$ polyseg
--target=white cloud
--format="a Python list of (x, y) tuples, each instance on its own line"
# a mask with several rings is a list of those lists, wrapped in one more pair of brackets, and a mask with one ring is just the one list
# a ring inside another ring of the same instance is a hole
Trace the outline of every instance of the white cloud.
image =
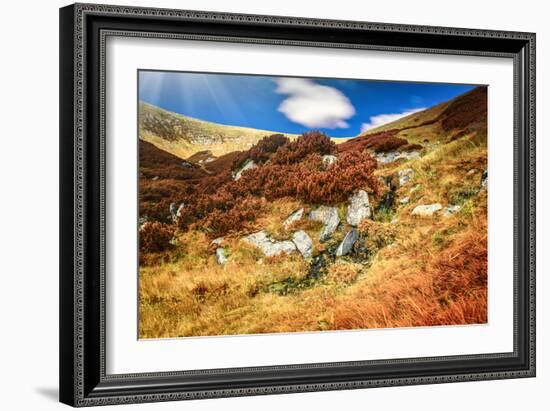
[(345, 121), (355, 114), (355, 109), (348, 98), (340, 91), (335, 88), (318, 84), (308, 79), (286, 78), (280, 78), (275, 80), (277, 84), (276, 92), (280, 94), (285, 94), (289, 96), (282, 102), (277, 110), (281, 111), (289, 120), (310, 128), (346, 128), (350, 125)]
[(386, 114), (382, 114), (370, 117), (370, 123), (363, 123), (361, 127), (361, 132), (386, 124), (420, 111), (425, 110), (425, 107), (411, 109), (398, 113)]

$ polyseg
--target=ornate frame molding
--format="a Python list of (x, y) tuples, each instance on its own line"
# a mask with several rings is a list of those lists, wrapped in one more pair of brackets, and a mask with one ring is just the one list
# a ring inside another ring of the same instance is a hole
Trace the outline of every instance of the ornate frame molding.
[[(193, 11), (84, 4), (78, 4), (61, 9), (61, 69), (62, 83), (61, 180), (62, 234), (61, 299), (61, 401), (77, 406), (83, 406), (237, 396), (389, 386), (528, 377), (535, 376), (535, 34), (529, 33), (345, 21)], [(107, 36), (146, 37), (338, 48), (358, 48), (374, 50), (506, 57), (514, 59), (515, 117), (514, 141), (516, 202), (528, 210), (524, 217), (519, 209), (515, 212), (514, 233), (517, 251), (524, 254), (526, 268), (523, 272), (516, 257), (514, 266), (515, 287), (514, 352), (481, 355), (287, 366), (263, 367), (223, 370), (226, 374), (238, 374), (242, 372), (268, 372), (375, 365), (398, 365), (430, 362), (504, 359), (526, 355), (523, 367), (514, 369), (468, 372), (444, 375), (377, 377), (341, 381), (283, 384), (278, 385), (196, 389), (170, 388), (155, 393), (135, 388), (137, 382), (153, 385), (165, 378), (214, 374), (221, 370), (115, 375), (105, 375), (105, 189), (105, 109), (105, 50)], [(522, 45), (518, 51), (498, 51), (439, 47), (407, 46), (354, 42), (330, 42), (292, 38), (292, 29), (315, 28), (360, 33), (384, 33), (425, 36), (446, 39), (488, 39)], [(98, 257), (99, 287), (90, 287), (89, 253), (90, 241), (88, 236), (89, 167), (95, 167), (88, 155), (90, 110), (89, 102), (91, 78), (95, 74), (98, 80), (99, 126), (96, 131), (99, 138), (98, 182), (92, 181), (92, 195), (98, 191)], [(290, 34), (287, 39), (268, 39), (262, 37), (146, 31), (148, 18), (178, 23), (233, 24), (255, 28), (285, 27)], [(89, 56), (90, 46), (89, 19), (96, 17), (111, 19), (140, 17), (144, 30), (127, 29), (117, 30), (102, 28), (98, 25), (96, 56)], [(90, 344), (86, 330), (91, 326), (87, 312), (90, 293), (94, 293), (93, 304), (98, 304), (99, 316), (97, 325), (98, 343)], [(63, 247), (72, 247), (70, 256), (63, 254)], [(70, 71), (73, 81), (68, 85), (65, 75)], [(526, 334), (520, 335), (519, 326), (525, 326)], [(524, 239), (518, 232), (527, 228)], [(521, 295), (524, 282), (528, 286)], [(90, 73), (90, 67), (98, 73)]]

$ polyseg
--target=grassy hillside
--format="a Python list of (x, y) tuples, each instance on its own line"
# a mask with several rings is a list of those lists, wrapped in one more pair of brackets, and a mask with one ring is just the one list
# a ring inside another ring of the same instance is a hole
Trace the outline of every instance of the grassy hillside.
[[(141, 218), (160, 222), (167, 228), (158, 235), (151, 225), (144, 228), (139, 237), (155, 238), (162, 247), (151, 251), (142, 248), (140, 255), (140, 338), (150, 338), (183, 336), (378, 328), (487, 323), (487, 191), (484, 183), (487, 167), (487, 147), (486, 88), (478, 88), (451, 101), (399, 120), (336, 146), (327, 138), (315, 133), (296, 139), (265, 139), (249, 149), (223, 154), (205, 153), (202, 143), (191, 155), (195, 168), (186, 167), (172, 156), (164, 156), (153, 150), (162, 161), (142, 161)], [(297, 252), (268, 257), (258, 248), (243, 240), (246, 236), (263, 229), (275, 241), (288, 241), (298, 229), (313, 239), (311, 258), (304, 258)], [(334, 252), (353, 228), (346, 219), (350, 196), (360, 188), (368, 193), (372, 215), (356, 227), (358, 238), (348, 254), (340, 255)], [(321, 205), (335, 207), (341, 223), (327, 241), (320, 241), (323, 224), (305, 217)], [(398, 158), (384, 163), (375, 160), (377, 155), (408, 150), (418, 152), (418, 156)], [(186, 204), (181, 217), (176, 223), (170, 223), (168, 209), (169, 203)], [(252, 159), (256, 165), (235, 181), (234, 172)], [(304, 217), (287, 225), (287, 218), (302, 207)], [(437, 206), (432, 214), (417, 213), (419, 207)], [(327, 164), (322, 159), (323, 155), (336, 157), (336, 163)], [(191, 175), (177, 173), (178, 167), (193, 170)], [(223, 249), (224, 262), (216, 261), (218, 249)], [(166, 230), (174, 230), (173, 238), (166, 236)]]
[[(277, 133), (272, 131), (218, 124), (197, 119), (168, 111), (144, 102), (139, 103), (139, 131), (141, 139), (151, 143), (165, 151), (185, 159), (201, 151), (209, 151), (215, 156), (220, 156), (231, 152), (251, 148), (260, 138)], [(296, 135), (288, 135), (289, 138), (296, 138)]]

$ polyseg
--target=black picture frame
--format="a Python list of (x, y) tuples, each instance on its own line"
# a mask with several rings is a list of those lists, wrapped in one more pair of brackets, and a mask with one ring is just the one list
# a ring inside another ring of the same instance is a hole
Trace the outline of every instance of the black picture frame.
[[(81, 406), (329, 390), (527, 377), (535, 377), (535, 33), (530, 33), (327, 20), (84, 4), (76, 4), (60, 8), (60, 401), (73, 406)], [(184, 370), (126, 375), (106, 375), (105, 363), (104, 235), (105, 231), (104, 184), (105, 172), (104, 155), (104, 50), (106, 37), (114, 35), (171, 38), (189, 38), (219, 41), (366, 49), (513, 58), (514, 64), (514, 220), (514, 228), (514, 352), (462, 356), (361, 361), (338, 363), (284, 365), (201, 371)]]

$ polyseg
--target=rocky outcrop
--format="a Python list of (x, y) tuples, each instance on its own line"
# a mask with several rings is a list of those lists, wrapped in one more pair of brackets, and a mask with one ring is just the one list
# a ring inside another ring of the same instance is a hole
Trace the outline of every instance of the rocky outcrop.
[(282, 241), (278, 241), (271, 238), (268, 233), (264, 230), (251, 234), (243, 238), (246, 242), (261, 249), (264, 254), (269, 257), (278, 255), (282, 253), (288, 254), (296, 251), (296, 245), (291, 241), (286, 240)]
[(329, 239), (334, 231), (336, 230), (340, 221), (338, 214), (338, 210), (334, 207), (325, 206), (321, 206), (309, 213), (309, 218), (312, 220), (322, 222), (324, 225), (320, 235), (320, 241), (325, 241)]
[(303, 257), (307, 259), (312, 257), (313, 249), (313, 242), (309, 235), (304, 231), (300, 230), (293, 234), (292, 240), (296, 247)]
[(420, 151), (392, 151), (384, 153), (375, 153), (375, 157), (379, 163), (388, 163), (396, 161), (400, 159), (407, 159), (405, 160), (415, 159), (420, 157)]
[(224, 248), (220, 247), (216, 249), (216, 260), (218, 264), (223, 265), (227, 262), (228, 258), (227, 259), (226, 251)]
[(337, 157), (333, 155), (323, 155), (322, 158), (322, 162), (324, 166), (324, 167), (328, 167), (337, 162)]
[(221, 143), (223, 142), (223, 138), (221, 136), (211, 135), (202, 135), (200, 134), (196, 135), (189, 133), (188, 132), (188, 137), (190, 141), (192, 144), (203, 145), (210, 145), (214, 144)]
[(249, 159), (245, 161), (245, 162), (238, 170), (233, 173), (233, 178), (236, 182), (238, 180), (242, 177), (242, 173), (246, 171), (246, 170), (250, 170), (255, 168), (258, 166), (257, 165), (253, 160)]
[(433, 203), (435, 204), (424, 205), (420, 205), (415, 207), (411, 214), (413, 215), (422, 216), (431, 216), (442, 209), (442, 205), (438, 203)]
[(460, 205), (450, 205), (444, 209), (443, 214), (444, 217), (447, 217), (459, 211), (460, 211), (461, 207)]
[(350, 203), (347, 209), (347, 213), (346, 218), (347, 223), (353, 226), (357, 226), (366, 218), (371, 218), (371, 210), (368, 196), (367, 192), (363, 190), (360, 190), (354, 194), (350, 198)]
[(287, 229), (295, 222), (301, 220), (303, 216), (304, 212), (304, 208), (300, 208), (289, 215), (285, 221), (283, 222), (283, 226)]
[(414, 170), (410, 168), (408, 168), (402, 170), (398, 172), (399, 185), (402, 186), (408, 183), (411, 179), (414, 174)]
[(404, 197), (398, 202), (402, 205), (405, 205), (409, 203), (410, 202), (410, 198), (407, 196), (408, 197)]
[(338, 247), (336, 251), (336, 256), (343, 256), (349, 254), (352, 249), (353, 246), (358, 239), (358, 234), (357, 230), (353, 229), (352, 228), (346, 235)]

